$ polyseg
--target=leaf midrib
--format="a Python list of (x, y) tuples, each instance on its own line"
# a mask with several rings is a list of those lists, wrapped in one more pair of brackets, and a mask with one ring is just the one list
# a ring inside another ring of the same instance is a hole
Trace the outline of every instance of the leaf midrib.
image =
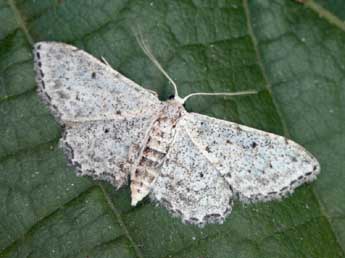
[(23, 32), (28, 42), (32, 47), (34, 43), (34, 42), (33, 38), (29, 32), (28, 28), (25, 22), (25, 18), (24, 17), (19, 10), (16, 5), (15, 0), (8, 0), (8, 3), (14, 14), (16, 22)]

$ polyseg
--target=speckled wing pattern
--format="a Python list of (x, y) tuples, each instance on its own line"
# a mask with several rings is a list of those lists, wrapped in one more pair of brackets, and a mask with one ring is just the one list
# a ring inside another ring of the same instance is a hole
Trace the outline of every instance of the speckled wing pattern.
[(232, 190), (230, 186), (222, 176), (214, 165), (204, 154), (202, 149), (200, 149), (189, 135), (185, 123), (180, 122), (176, 130), (175, 140), (171, 147), (165, 161), (160, 169), (160, 175), (153, 187), (151, 197), (160, 203), (174, 214), (181, 217), (183, 221), (192, 224), (196, 224), (202, 226), (207, 223), (219, 223), (223, 222), (227, 214), (230, 214), (232, 209)]
[(127, 183), (129, 176), (131, 180), (131, 191), (132, 205), (135, 205), (150, 193), (151, 198), (160, 203), (174, 214), (180, 216), (184, 222), (200, 225), (211, 223), (222, 223), (227, 215), (231, 213), (233, 200), (237, 198), (245, 202), (266, 201), (283, 197), (303, 183), (314, 180), (321, 169), (317, 160), (301, 146), (283, 137), (234, 123), (194, 113), (187, 113), (182, 105), (183, 101), (178, 97), (163, 103), (159, 101), (156, 95), (141, 87), (87, 53), (67, 44), (52, 42), (38, 42), (34, 48), (36, 77), (38, 84), (38, 93), (64, 128), (63, 136), (60, 141), (69, 161), (77, 170), (78, 174), (108, 181), (118, 188)]
[(302, 147), (296, 143), (283, 137), (234, 123), (194, 113), (185, 113), (179, 122), (174, 142), (160, 171), (160, 175), (153, 188), (151, 198), (161, 203), (174, 214), (182, 217), (185, 222), (203, 226), (208, 223), (222, 223), (227, 215), (231, 213), (232, 200), (236, 198), (245, 202), (267, 201), (275, 199), (280, 199), (302, 184), (314, 180), (320, 170), (318, 161)]
[(292, 141), (280, 136), (245, 126), (195, 113), (189, 113), (184, 117), (182, 122), (187, 130), (188, 134), (195, 144), (212, 163), (232, 188), (234, 193), (241, 200), (246, 202), (265, 201), (275, 199), (279, 199), (289, 193), (292, 193), (294, 189), (303, 183), (314, 180), (321, 170), (318, 161), (307, 151), (303, 147)]
[(69, 160), (77, 169), (80, 175), (88, 175), (98, 179), (104, 179), (110, 182), (117, 188), (126, 183), (131, 168), (130, 155), (130, 149), (134, 146), (142, 148), (143, 140), (151, 124), (160, 108), (160, 102), (156, 96), (139, 86), (97, 59), (83, 51), (67, 44), (54, 42), (38, 42), (34, 47), (36, 78), (38, 85), (38, 93), (64, 128), (64, 134), (60, 142), (66, 153)]

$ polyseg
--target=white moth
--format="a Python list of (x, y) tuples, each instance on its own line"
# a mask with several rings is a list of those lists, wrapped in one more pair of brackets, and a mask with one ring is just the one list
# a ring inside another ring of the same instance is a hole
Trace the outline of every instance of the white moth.
[(305, 182), (313, 181), (320, 170), (319, 162), (302, 147), (294, 142), (283, 137), (230, 122), (195, 113), (187, 113), (182, 104), (192, 95), (238, 95), (254, 93), (249, 92), (209, 94), (203, 93), (195, 93), (183, 98), (178, 97), (176, 86), (143, 43), (142, 48), (149, 57), (172, 83), (175, 89), (175, 99), (161, 102), (153, 92), (143, 88), (84, 51), (63, 43), (51, 42), (38, 42), (34, 48), (35, 64), (39, 94), (64, 128), (64, 133), (60, 143), (72, 165), (77, 169), (78, 175), (87, 176), (108, 181), (117, 188), (125, 185), (130, 177), (132, 205), (136, 204), (149, 194), (156, 201), (160, 203), (174, 214), (180, 216), (184, 222), (201, 225), (208, 223), (222, 223), (227, 215), (231, 213), (234, 197), (244, 202), (267, 201), (283, 197)]

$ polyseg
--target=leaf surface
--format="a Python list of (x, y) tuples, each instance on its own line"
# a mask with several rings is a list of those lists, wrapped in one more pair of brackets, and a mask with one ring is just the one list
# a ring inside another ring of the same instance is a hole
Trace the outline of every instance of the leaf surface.
[[(0, 253), (0, 257), (146, 257), (150, 258), (167, 257), (343, 257), (345, 244), (345, 189), (343, 185), (345, 178), (345, 134), (345, 93), (344, 86), (345, 64), (345, 32), (338, 20), (343, 18), (337, 9), (343, 3), (321, 0), (300, 4), (294, 1), (274, 0), (160, 1), (109, 1), (105, 0), (85, 1), (62, 1), (0, 0)], [(286, 136), (302, 144), (319, 159), (322, 169), (319, 179), (312, 184), (300, 187), (293, 195), (280, 202), (248, 205), (236, 203), (233, 212), (223, 225), (209, 225), (202, 229), (181, 223), (180, 219), (171, 217), (168, 212), (146, 200), (136, 207), (131, 207), (128, 187), (117, 192), (109, 185), (74, 176), (73, 168), (69, 168), (62, 152), (57, 146), (61, 130), (45, 105), (41, 103), (36, 93), (31, 50), (33, 41), (54, 40), (73, 44), (99, 57), (103, 57), (117, 70), (144, 87), (157, 91), (163, 100), (173, 93), (171, 87), (138, 46), (132, 30), (140, 30), (154, 54), (175, 81), (182, 96), (195, 91), (236, 91), (254, 89), (259, 91), (258, 95), (235, 98), (213, 97), (196, 97), (187, 103), (188, 110), (236, 122)]]

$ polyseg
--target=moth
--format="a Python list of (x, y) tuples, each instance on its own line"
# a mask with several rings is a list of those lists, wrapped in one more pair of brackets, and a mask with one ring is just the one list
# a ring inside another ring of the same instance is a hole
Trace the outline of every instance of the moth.
[(148, 195), (186, 223), (202, 225), (209, 223), (222, 223), (227, 215), (231, 213), (234, 199), (246, 202), (267, 201), (282, 198), (304, 183), (315, 179), (320, 170), (319, 162), (300, 145), (283, 137), (235, 123), (214, 118), (196, 113), (188, 113), (183, 106), (186, 100), (195, 95), (241, 95), (255, 93), (251, 91), (234, 93), (193, 93), (183, 98), (179, 97), (176, 85), (153, 56), (145, 44), (141, 44), (142, 49), (153, 62), (171, 82), (175, 90), (174, 98), (166, 101), (160, 101), (155, 93), (141, 87), (118, 72), (112, 69), (110, 65), (73, 46), (56, 42), (37, 42), (34, 47), (34, 61), (38, 86), (38, 93), (64, 129), (60, 144), (66, 154), (67, 158), (80, 176), (90, 176), (95, 179), (108, 181), (117, 189), (127, 184), (130, 178), (131, 201), (134, 206)]

